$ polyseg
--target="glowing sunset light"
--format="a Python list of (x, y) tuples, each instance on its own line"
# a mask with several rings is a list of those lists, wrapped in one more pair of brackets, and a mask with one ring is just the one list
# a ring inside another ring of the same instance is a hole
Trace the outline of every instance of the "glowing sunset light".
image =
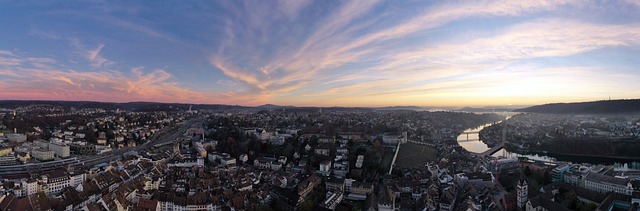
[(333, 1), (285, 0), (281, 1), (94, 2), (4, 1), (0, 6), (0, 75), (0, 100), (81, 100), (119, 102), (142, 101), (187, 103), (252, 105), (271, 104), (305, 106), (389, 106), (396, 105), (441, 106), (529, 105), (546, 103), (600, 100), (607, 98), (640, 98), (640, 1), (629, 0), (596, 2), (588, 1), (379, 1), (375, 0)]

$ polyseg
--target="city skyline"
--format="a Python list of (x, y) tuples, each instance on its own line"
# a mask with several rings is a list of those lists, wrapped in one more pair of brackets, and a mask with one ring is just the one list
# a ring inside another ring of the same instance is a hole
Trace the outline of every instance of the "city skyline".
[(640, 1), (456, 1), (438, 2), (416, 1), (242, 1), (159, 3), (136, 2), (37, 2), (7, 1), (0, 3), (0, 25), (3, 29), (0, 45), (0, 100), (64, 100), (122, 102), (142, 101), (202, 104), (325, 106), (357, 106), (368, 107), (402, 105), (429, 106), (485, 106), (530, 105), (547, 103), (639, 98), (640, 74)]

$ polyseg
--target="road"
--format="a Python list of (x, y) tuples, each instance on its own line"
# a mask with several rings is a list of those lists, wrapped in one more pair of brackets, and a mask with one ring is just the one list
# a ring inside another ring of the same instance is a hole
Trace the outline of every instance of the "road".
[(97, 157), (94, 156), (79, 158), (81, 163), (82, 162), (88, 167), (97, 164), (119, 159), (121, 156), (127, 152), (134, 151), (140, 152), (142, 151), (149, 150), (153, 145), (171, 142), (180, 137), (182, 137), (183, 134), (187, 129), (195, 127), (201, 127), (205, 117), (197, 117), (184, 122), (184, 124), (178, 128), (166, 127), (159, 131), (153, 134), (149, 139), (150, 141), (144, 143), (133, 148), (127, 147), (114, 150), (107, 154)]

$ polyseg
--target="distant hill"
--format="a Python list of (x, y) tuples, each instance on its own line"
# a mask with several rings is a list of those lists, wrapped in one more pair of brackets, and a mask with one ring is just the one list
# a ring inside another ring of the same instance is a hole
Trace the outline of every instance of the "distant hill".
[(0, 100), (0, 108), (5, 108), (12, 109), (14, 108), (32, 105), (47, 105), (60, 106), (67, 110), (71, 108), (81, 109), (86, 108), (97, 108), (109, 110), (113, 110), (118, 109), (136, 111), (168, 111), (187, 110), (191, 107), (194, 109), (239, 109), (252, 108), (243, 106), (233, 105), (205, 104), (191, 104), (169, 103), (147, 102), (131, 102), (123, 103), (105, 102), (83, 101), (50, 101), (22, 100)]
[(265, 109), (281, 109), (292, 108), (296, 108), (293, 106), (285, 106), (270, 104), (264, 104), (266, 105), (257, 106), (254, 108)]
[(615, 113), (640, 112), (640, 99), (631, 99), (627, 100), (616, 100), (598, 101), (590, 102), (568, 103), (555, 103), (551, 104), (539, 105), (521, 109), (517, 109), (513, 111), (520, 112), (547, 113), (560, 114), (592, 114)]
[(501, 107), (482, 107), (478, 108), (474, 107), (464, 107), (459, 109), (453, 110), (456, 111), (475, 112), (510, 112), (514, 110), (513, 108)]
[(171, 103), (147, 102), (128, 102), (124, 103), (106, 102), (82, 101), (49, 101), (27, 100), (0, 100), (0, 108), (11, 109), (32, 105), (46, 105), (59, 106), (68, 111), (72, 108), (78, 109), (89, 108), (98, 108), (108, 110), (113, 110), (117, 109), (133, 111), (182, 111), (188, 110), (190, 108), (194, 110), (202, 109), (223, 110), (240, 110), (263, 111), (276, 110), (290, 112), (320, 112), (321, 108), (327, 112), (368, 112), (373, 110), (371, 108), (355, 107), (306, 107), (284, 106), (269, 104), (254, 107), (250, 106), (211, 104), (193, 104)]
[(414, 106), (388, 106), (386, 107), (377, 107), (373, 109), (378, 110), (411, 110), (422, 110), (426, 109), (424, 107)]

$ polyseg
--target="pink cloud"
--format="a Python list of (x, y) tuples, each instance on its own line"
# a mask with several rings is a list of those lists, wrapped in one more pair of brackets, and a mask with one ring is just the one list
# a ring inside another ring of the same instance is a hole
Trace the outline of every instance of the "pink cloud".
[[(56, 64), (56, 60), (44, 58), (14, 58), (20, 62), (10, 68), (0, 69), (0, 76), (4, 76), (0, 81), (0, 99), (26, 99), (61, 100), (83, 100), (120, 102), (141, 101), (164, 102), (197, 103), (251, 104), (258, 104), (262, 102), (250, 95), (241, 95), (235, 92), (209, 93), (186, 88), (173, 80), (173, 76), (165, 70), (157, 69), (150, 71), (140, 68), (134, 68), (128, 71), (102, 70), (98, 71), (84, 72), (53, 67), (32, 65), (36, 63)], [(7, 57), (0, 57), (2, 59)]]

